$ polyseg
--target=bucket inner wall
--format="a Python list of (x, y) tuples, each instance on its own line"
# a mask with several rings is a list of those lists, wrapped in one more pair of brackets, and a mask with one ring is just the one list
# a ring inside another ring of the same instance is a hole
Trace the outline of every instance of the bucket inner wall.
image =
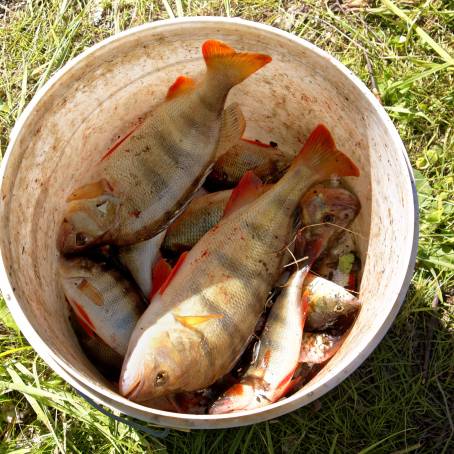
[[(283, 35), (245, 25), (202, 21), (144, 28), (101, 46), (74, 65), (47, 89), (23, 124), (11, 149), (2, 184), (0, 238), (3, 264), (20, 309), (58, 362), (88, 386), (95, 386), (103, 393), (128, 405), (84, 356), (68, 322), (67, 306), (57, 279), (56, 235), (66, 198), (113, 143), (128, 130), (135, 121), (163, 100), (168, 88), (179, 75), (197, 76), (203, 74), (205, 66), (201, 54), (201, 45), (207, 39), (219, 39), (238, 49), (267, 53), (274, 58), (271, 63), (231, 91), (226, 104), (238, 101), (247, 121), (246, 137), (267, 142), (276, 141), (282, 149), (296, 154), (313, 128), (319, 123), (327, 125), (340, 149), (352, 158), (362, 172), (360, 178), (346, 178), (347, 183), (359, 197), (363, 209), (351, 228), (356, 233), (363, 269), (360, 297), (363, 307), (350, 335), (337, 354), (309, 385), (298, 392), (296, 396), (308, 395), (336, 374), (339, 382), (352, 371), (344, 368), (377, 333), (389, 314), (398, 312), (395, 303), (406, 276), (413, 239), (414, 210), (404, 149), (394, 136), (392, 129), (350, 77), (335, 64), (332, 58)], [(153, 415), (153, 410), (143, 407), (143, 413)]]

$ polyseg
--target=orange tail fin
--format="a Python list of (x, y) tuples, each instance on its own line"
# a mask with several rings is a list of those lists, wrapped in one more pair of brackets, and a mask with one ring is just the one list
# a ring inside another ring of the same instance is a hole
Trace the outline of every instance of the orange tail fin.
[(269, 55), (256, 53), (238, 52), (224, 43), (216, 40), (207, 40), (202, 47), (202, 52), (208, 69), (221, 73), (233, 86), (239, 83), (268, 63), (273, 59)]
[(339, 176), (360, 176), (359, 170), (355, 164), (344, 153), (337, 149), (334, 140), (325, 125), (320, 124), (313, 130), (300, 152), (293, 161), (291, 168), (296, 166), (303, 165), (324, 176), (328, 176), (331, 174), (335, 174)]

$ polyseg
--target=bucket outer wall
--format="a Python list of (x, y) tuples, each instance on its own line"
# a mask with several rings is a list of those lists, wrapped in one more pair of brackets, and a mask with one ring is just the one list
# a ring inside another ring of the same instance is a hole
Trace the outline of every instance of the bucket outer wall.
[[(71, 385), (97, 402), (131, 416), (163, 426), (179, 428), (217, 428), (241, 426), (277, 417), (317, 399), (342, 381), (360, 365), (379, 343), (397, 314), (409, 286), (417, 252), (418, 213), (416, 193), (411, 167), (404, 147), (391, 121), (382, 107), (362, 82), (334, 58), (306, 41), (271, 27), (237, 19), (203, 17), (161, 21), (134, 28), (103, 41), (81, 54), (56, 73), (34, 97), (13, 128), (10, 143), (1, 165), (0, 237), (1, 257), (0, 272), (1, 290), (16, 323), (39, 355)], [(331, 130), (339, 148), (346, 152), (360, 167), (362, 177), (346, 181), (360, 197), (362, 210), (352, 229), (362, 234), (357, 237), (364, 267), (360, 293), (363, 308), (348, 338), (336, 355), (313, 381), (292, 396), (265, 408), (226, 415), (183, 415), (151, 409), (124, 399), (99, 374), (84, 356), (70, 328), (62, 293), (55, 278), (58, 255), (55, 248), (55, 235), (66, 195), (89, 169), (87, 165), (97, 159), (136, 118), (160, 102), (169, 85), (180, 74), (195, 75), (204, 71), (199, 47), (208, 38), (223, 40), (239, 49), (270, 53), (274, 62), (232, 90), (227, 102), (238, 101), (243, 108), (247, 122), (246, 137), (276, 141), (282, 149), (297, 152), (314, 126), (321, 121)]]

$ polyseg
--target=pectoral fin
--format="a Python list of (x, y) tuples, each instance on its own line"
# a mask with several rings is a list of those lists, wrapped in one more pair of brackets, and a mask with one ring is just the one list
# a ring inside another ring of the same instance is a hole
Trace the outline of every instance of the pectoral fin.
[(78, 284), (77, 288), (92, 302), (96, 305), (98, 306), (102, 306), (104, 304), (104, 300), (102, 294), (89, 282), (85, 279), (84, 279)]
[(101, 180), (81, 186), (73, 191), (65, 201), (68, 202), (79, 200), (92, 199), (100, 196), (104, 194), (112, 192), (112, 188), (106, 179), (101, 179)]
[(192, 328), (198, 325), (206, 322), (210, 320), (223, 318), (223, 314), (209, 314), (203, 315), (189, 316), (177, 315), (173, 314), (175, 319), (182, 324), (188, 328)]

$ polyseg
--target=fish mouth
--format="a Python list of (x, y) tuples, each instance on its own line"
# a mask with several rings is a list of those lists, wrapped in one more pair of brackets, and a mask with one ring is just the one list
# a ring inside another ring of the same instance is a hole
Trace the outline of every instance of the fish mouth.
[[(126, 378), (122, 376), (120, 380), (120, 393), (126, 398), (131, 400), (138, 401), (137, 397), (139, 396), (144, 386), (143, 373), (143, 369), (135, 380), (128, 386), (125, 382)], [(127, 375), (127, 370), (124, 374)]]

